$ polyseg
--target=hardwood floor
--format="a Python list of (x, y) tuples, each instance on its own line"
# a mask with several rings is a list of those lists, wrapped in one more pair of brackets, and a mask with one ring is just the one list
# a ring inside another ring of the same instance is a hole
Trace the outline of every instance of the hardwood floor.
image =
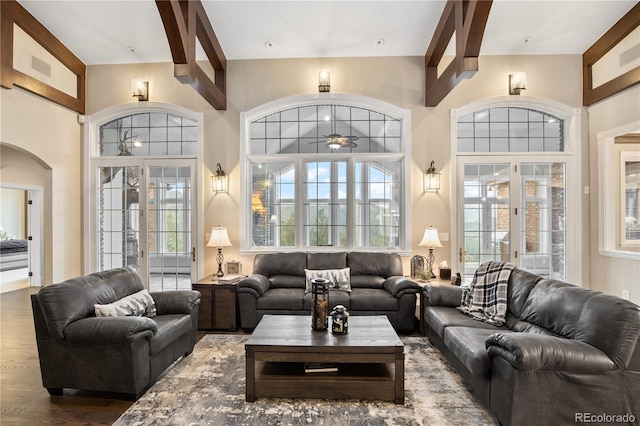
[[(37, 293), (38, 288), (27, 288), (0, 294), (0, 422), (1, 426), (16, 425), (58, 424), (73, 425), (96, 425), (101, 424), (110, 425), (131, 406), (133, 402), (119, 399), (109, 394), (65, 389), (63, 396), (51, 396), (42, 385), (30, 298), (31, 294)], [(199, 332), (197, 337), (201, 338), (205, 333)]]

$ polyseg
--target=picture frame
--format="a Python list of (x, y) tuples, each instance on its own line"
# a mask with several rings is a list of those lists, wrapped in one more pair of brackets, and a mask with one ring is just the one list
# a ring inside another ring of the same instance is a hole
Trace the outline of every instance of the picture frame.
[(226, 270), (225, 275), (237, 274), (241, 274), (242, 272), (242, 266), (240, 262), (236, 261), (229, 261), (225, 263), (225, 268)]

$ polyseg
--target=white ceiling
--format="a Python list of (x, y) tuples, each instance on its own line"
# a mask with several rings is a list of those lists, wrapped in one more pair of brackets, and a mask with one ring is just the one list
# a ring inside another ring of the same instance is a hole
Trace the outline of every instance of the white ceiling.
[[(420, 56), (424, 55), (446, 2), (441, 0), (413, 1), (324, 1), (302, 0), (276, 1), (235, 1), (201, 0), (228, 60), (276, 58), (389, 56)], [(172, 60), (167, 40), (154, 0), (18, 0), (22, 5), (87, 65), (150, 62), (168, 62)], [(574, 0), (568, 1), (546, 0), (494, 0), (481, 49), (482, 55), (547, 54), (581, 54), (636, 4), (636, 0)], [(274, 45), (270, 49), (264, 45), (268, 40)]]

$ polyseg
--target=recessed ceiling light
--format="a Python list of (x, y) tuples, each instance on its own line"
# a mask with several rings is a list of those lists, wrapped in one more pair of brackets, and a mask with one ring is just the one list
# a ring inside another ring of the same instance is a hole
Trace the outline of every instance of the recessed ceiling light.
[(131, 53), (135, 53), (136, 51), (135, 47), (131, 46), (127, 46), (127, 50)]
[(385, 40), (383, 39), (377, 39), (375, 43), (376, 43), (376, 45), (380, 46), (385, 44)]
[(532, 39), (534, 37), (528, 36), (526, 37), (522, 40), (523, 44), (525, 44), (529, 43)]
[(265, 43), (265, 47), (269, 48), (273, 48), (275, 45), (276, 44), (272, 41), (266, 41)]

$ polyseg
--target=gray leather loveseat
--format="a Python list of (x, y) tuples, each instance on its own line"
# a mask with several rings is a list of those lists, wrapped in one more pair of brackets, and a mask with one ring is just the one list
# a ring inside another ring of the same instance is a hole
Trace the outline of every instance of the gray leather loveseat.
[(424, 314), (428, 338), (446, 357), (478, 399), (487, 405), (502, 425), (569, 424), (588, 422), (601, 415), (620, 416), (604, 423), (627, 423), (630, 415), (638, 422), (640, 415), (640, 307), (626, 300), (552, 279), (545, 279), (517, 268), (512, 271), (508, 283), (506, 324), (500, 328), (475, 320), (456, 309), (461, 303), (462, 287), (435, 283), (424, 286), (425, 301)]
[[(139, 274), (127, 268), (118, 268), (72, 279), (45, 287), (31, 297), (43, 385), (52, 394), (61, 395), (63, 388), (71, 388), (127, 394), (136, 399), (144, 393), (157, 377), (161, 373), (180, 357), (191, 353), (196, 342), (199, 292), (190, 290), (145, 293), (147, 300), (154, 299), (146, 308), (154, 307), (150, 316), (96, 316), (96, 305), (110, 308), (144, 289)], [(127, 304), (134, 307), (142, 305), (139, 300)]]
[(259, 254), (255, 256), (252, 275), (238, 283), (237, 290), (242, 329), (249, 330), (255, 328), (263, 314), (310, 315), (311, 307), (311, 293), (305, 291), (307, 279), (305, 269), (315, 271), (332, 270), (349, 268), (351, 291), (331, 290), (329, 294), (330, 309), (339, 304), (345, 306), (351, 315), (386, 315), (396, 330), (409, 333), (415, 329), (415, 320), (416, 295), (420, 290), (420, 286), (410, 279), (403, 276), (402, 263), (399, 254), (355, 252), (314, 253), (293, 252), (287, 253)]

